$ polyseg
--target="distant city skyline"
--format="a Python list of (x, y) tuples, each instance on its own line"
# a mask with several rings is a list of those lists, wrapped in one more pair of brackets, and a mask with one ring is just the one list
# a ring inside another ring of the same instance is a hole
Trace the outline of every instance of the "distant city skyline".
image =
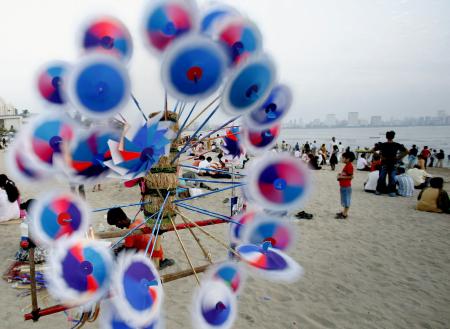
[(350, 127), (371, 127), (394, 126), (425, 126), (450, 125), (450, 116), (446, 110), (438, 110), (434, 115), (418, 116), (410, 116), (385, 118), (380, 115), (372, 115), (368, 117), (361, 117), (359, 112), (348, 112), (345, 119), (340, 119), (340, 117), (333, 113), (327, 114), (324, 120), (317, 118), (310, 121), (306, 121), (302, 119), (291, 119), (283, 123), (283, 128), (317, 128)]

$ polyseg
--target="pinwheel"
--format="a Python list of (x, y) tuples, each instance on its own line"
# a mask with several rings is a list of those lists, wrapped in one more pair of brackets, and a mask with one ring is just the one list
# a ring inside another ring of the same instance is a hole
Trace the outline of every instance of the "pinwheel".
[(36, 167), (35, 163), (29, 155), (26, 149), (24, 141), (23, 134), (19, 133), (16, 138), (11, 145), (10, 145), (6, 154), (6, 164), (9, 172), (14, 179), (20, 181), (24, 183), (34, 183), (39, 182), (43, 180), (48, 177), (48, 171), (42, 170), (37, 165)]
[[(249, 211), (248, 211), (236, 217), (236, 218), (232, 221), (236, 223), (230, 223), (230, 240), (234, 247), (235, 246), (242, 243), (242, 235), (245, 225), (247, 225), (253, 221), (257, 212)], [(240, 224), (235, 224), (238, 223)]]
[(194, 29), (195, 20), (193, 16), (194, 11), (187, 2), (178, 0), (167, 0), (165, 1), (159, 1), (151, 7), (144, 21), (144, 25), (146, 40), (149, 46), (154, 50), (159, 53), (163, 52), (174, 40)]
[(231, 62), (235, 65), (241, 62), (262, 49), (262, 38), (257, 26), (248, 20), (242, 17), (231, 17), (223, 23), (218, 34), (218, 39), (226, 48)]
[(220, 23), (226, 19), (232, 17), (239, 16), (239, 14), (234, 8), (221, 4), (213, 4), (206, 9), (203, 13), (200, 22), (200, 29), (201, 33), (210, 36), (217, 34)]
[(217, 90), (221, 84), (227, 65), (227, 58), (225, 53), (221, 47), (211, 40), (205, 37), (195, 36), (189, 36), (175, 42), (173, 46), (168, 49), (161, 66), (162, 78), (163, 83), (168, 93), (177, 99), (187, 101), (193, 101), (205, 98), (209, 96)]
[(90, 21), (83, 31), (83, 47), (87, 50), (99, 51), (103, 53), (112, 55), (117, 58), (126, 62), (128, 62), (132, 55), (133, 47), (131, 35), (128, 30), (122, 22), (115, 18), (105, 16), (107, 17), (100, 17)]
[(170, 144), (175, 135), (171, 128), (171, 123), (167, 121), (160, 122), (161, 114), (148, 120), (144, 125), (139, 128), (135, 134), (132, 134), (131, 140), (126, 137), (124, 139), (124, 148), (117, 153), (117, 143), (110, 143), (110, 149), (113, 160), (104, 163), (117, 172), (121, 175), (126, 175), (132, 178), (143, 176), (159, 161), (160, 157), (169, 153), (170, 149)]
[(26, 130), (23, 132), (25, 147), (32, 149), (30, 151), (24, 150), (31, 157), (37, 160), (35, 163), (40, 168), (47, 171), (55, 169), (54, 162), (57, 156), (62, 154), (62, 143), (64, 142), (69, 144), (72, 140), (75, 133), (76, 125), (65, 116), (58, 116), (47, 114), (39, 117), (31, 122)]
[(240, 157), (244, 152), (242, 142), (242, 138), (240, 135), (240, 131), (239, 127), (234, 127), (226, 130), (226, 135), (223, 139), (224, 143), (221, 147), (224, 152), (225, 157), (231, 161), (241, 158)]
[(38, 74), (38, 89), (42, 97), (49, 102), (60, 105), (66, 103), (66, 98), (63, 89), (63, 85), (66, 81), (67, 73), (69, 69), (68, 63), (60, 61), (48, 63)]
[(100, 320), (100, 328), (103, 329), (160, 329), (164, 328), (163, 321), (161, 317), (153, 322), (144, 326), (137, 327), (131, 326), (128, 322), (124, 320), (120, 317), (119, 313), (111, 300), (104, 300), (101, 305)]
[(103, 178), (108, 174), (110, 169), (103, 163), (110, 160), (111, 160), (111, 153), (109, 149), (108, 142), (110, 140), (118, 141), (119, 139), (118, 134), (114, 132), (105, 130), (94, 130), (84, 134), (75, 141), (71, 153), (70, 169), (73, 171), (69, 174), (73, 180), (82, 182), (87, 181), (95, 181)]
[(262, 106), (248, 113), (246, 120), (249, 126), (255, 126), (259, 128), (267, 128), (272, 127), (274, 123), (278, 123), (284, 117), (288, 111), (291, 105), (292, 101), (292, 94), (290, 90), (287, 86), (283, 85), (276, 85), (273, 89), (268, 97)]
[(279, 210), (287, 210), (295, 207), (299, 207), (309, 193), (310, 187), (309, 171), (299, 159), (286, 155), (280, 154), (275, 157), (268, 155), (256, 162), (253, 162), (248, 171), (247, 183), (244, 187), (245, 194), (249, 199), (254, 201), (266, 209)]
[(110, 249), (106, 247), (104, 243), (98, 241), (92, 240), (75, 241), (66, 239), (61, 239), (49, 254), (47, 259), (49, 267), (45, 274), (45, 278), (48, 283), (48, 290), (51, 295), (66, 305), (73, 306), (84, 306), (88, 308), (103, 297), (108, 290), (109, 286), (112, 269), (112, 257)]
[(243, 244), (237, 247), (236, 250), (239, 254), (242, 261), (243, 261), (252, 268), (255, 269), (254, 273), (272, 281), (276, 281), (293, 282), (299, 279), (303, 274), (303, 268), (290, 257), (281, 251), (270, 247), (270, 242), (267, 242), (262, 245)]
[(41, 195), (33, 204), (30, 213), (31, 217), (30, 226), (30, 234), (35, 242), (45, 246), (53, 246), (59, 238), (81, 238), (87, 230), (89, 226), (89, 211), (85, 202), (75, 195), (68, 192), (64, 192), (59, 190), (54, 190)]
[(222, 98), (222, 107), (225, 112), (232, 115), (239, 115), (248, 113), (259, 107), (269, 95), (276, 78), (275, 68), (273, 62), (265, 55), (261, 55), (252, 57), (236, 69), (231, 75), (224, 88)]
[(256, 214), (252, 222), (244, 226), (243, 230), (242, 239), (243, 244), (249, 244), (260, 245), (267, 241), (270, 242), (272, 247), (277, 249), (284, 250), (288, 249), (292, 245), (295, 240), (294, 234), (295, 230), (288, 222), (276, 216), (265, 214), (261, 212)]
[(239, 264), (235, 262), (228, 261), (223, 263), (216, 265), (209, 269), (205, 274), (206, 281), (211, 280), (218, 280), (226, 284), (233, 292), (233, 293), (238, 294), (242, 290), (245, 279), (245, 274), (242, 268)]
[(130, 97), (130, 89), (128, 73), (120, 61), (108, 55), (92, 53), (84, 57), (72, 70), (68, 80), (67, 93), (72, 104), (79, 110), (88, 117), (95, 119), (104, 119), (109, 118), (120, 111), (126, 104)]
[(262, 129), (255, 129), (248, 127), (243, 129), (243, 137), (245, 148), (249, 151), (253, 153), (261, 153), (270, 149), (276, 144), (280, 131), (280, 124), (276, 124), (271, 127)]
[(163, 291), (159, 275), (150, 259), (142, 253), (134, 254), (129, 253), (122, 256), (118, 261), (112, 283), (112, 288), (115, 294), (113, 301), (120, 317), (135, 327), (144, 326), (157, 320), (163, 300)]
[(236, 317), (236, 297), (232, 292), (223, 282), (216, 280), (212, 281), (203, 281), (201, 285), (196, 292), (193, 303), (192, 319), (194, 328), (199, 329), (226, 329), (231, 328)]

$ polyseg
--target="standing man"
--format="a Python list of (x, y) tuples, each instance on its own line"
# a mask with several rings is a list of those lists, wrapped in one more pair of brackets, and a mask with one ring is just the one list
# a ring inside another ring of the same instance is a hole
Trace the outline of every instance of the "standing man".
[(410, 169), (414, 167), (417, 161), (418, 150), (416, 145), (414, 144), (410, 150), (409, 149), (408, 164), (408, 169)]
[[(395, 135), (395, 131), (387, 131), (386, 136), (387, 142), (377, 144), (373, 151), (380, 151), (382, 169), (381, 167), (380, 175), (378, 181), (376, 190), (376, 194), (379, 195), (386, 192), (392, 197), (396, 196), (396, 167), (397, 162), (407, 155), (407, 151), (405, 147), (401, 144), (394, 142)], [(386, 188), (386, 176), (388, 176), (388, 184)]]

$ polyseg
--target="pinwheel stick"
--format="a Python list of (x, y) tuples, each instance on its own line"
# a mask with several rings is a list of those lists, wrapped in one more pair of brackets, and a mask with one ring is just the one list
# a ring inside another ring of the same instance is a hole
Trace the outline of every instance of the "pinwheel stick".
[(213, 105), (216, 101), (220, 99), (221, 96), (219, 95), (212, 101), (192, 119), (186, 127), (186, 129), (190, 127), (199, 117)]
[(143, 222), (135, 227), (129, 231), (117, 241), (110, 247), (112, 249), (117, 246), (120, 242), (124, 240), (124, 239), (132, 234), (141, 227), (148, 223), (149, 220), (156, 216), (156, 213), (151, 216), (146, 218)]
[[(195, 108), (198, 103), (199, 102), (195, 102), (188, 115), (182, 124), (179, 130), (178, 131), (177, 135), (175, 139), (176, 140), (177, 140), (184, 128), (188, 120), (192, 114)], [(181, 112), (179, 116), (180, 118), (181, 116)]]
[(232, 122), (233, 122), (239, 118), (240, 118), (240, 116), (236, 116), (225, 123), (218, 128), (210, 132), (201, 139), (195, 143), (195, 144), (191, 146), (194, 147), (199, 143), (209, 137), (213, 134), (222, 129)]
[(199, 182), (206, 182), (220, 184), (241, 184), (238, 182), (227, 181), (213, 180), (198, 179), (190, 178), (180, 178), (180, 180), (188, 181)]
[[(156, 232), (156, 236), (152, 231), (152, 235), (150, 238), (145, 250), (146, 255), (149, 249), (150, 243), (152, 241), (152, 237), (155, 237), (155, 241), (153, 244), (152, 249), (150, 253), (150, 257), (151, 257), (155, 248), (156, 242), (160, 228), (162, 221), (165, 206), (167, 202), (168, 198), (170, 194), (170, 191), (168, 191), (165, 197), (162, 205), (158, 213), (158, 216), (156, 222), (155, 227), (157, 226)], [(162, 195), (158, 189), (158, 193), (162, 199)]]
[[(200, 170), (205, 171), (214, 172), (223, 173), (232, 174), (228, 171), (220, 170), (219, 169), (207, 168), (203, 168)], [(179, 167), (193, 169), (198, 170), (199, 168), (195, 166), (185, 165), (179, 165)], [(237, 173), (233, 173), (234, 176), (239, 176), (244, 177), (245, 175)]]
[(177, 160), (180, 155), (184, 153), (187, 147), (192, 140), (198, 133), (206, 124), (217, 111), (220, 105), (220, 104), (215, 107), (215, 108), (202, 123), (194, 133), (188, 140), (184, 146), (183, 146), (182, 150), (178, 152), (172, 160), (171, 163), (172, 164)]
[(129, 204), (123, 205), (119, 205), (111, 207), (103, 208), (98, 208), (91, 211), (93, 212), (97, 212), (106, 211), (115, 208), (123, 208), (135, 206), (149, 204), (147, 203), (151, 203), (151, 201), (147, 201), (149, 202), (142, 202)]
[(138, 109), (141, 113), (145, 120), (147, 121), (147, 118), (140, 106), (137, 100), (131, 92), (131, 96), (134, 103)]
[(183, 202), (189, 200), (195, 199), (218, 193), (234, 188), (243, 186), (246, 184), (238, 183), (240, 184), (235, 184), (232, 186), (223, 188), (218, 190), (212, 191), (195, 196), (182, 199), (174, 200), (173, 203), (178, 203)]
[(209, 237), (221, 245), (226, 249), (232, 253), (240, 259), (241, 259), (240, 255), (232, 248), (227, 244), (221, 240), (205, 230), (201, 227), (195, 224), (195, 222), (190, 219), (180, 212), (178, 211), (176, 211), (180, 216), (184, 218), (189, 222), (195, 226), (202, 232)]
[(178, 203), (177, 206), (183, 207), (183, 208), (201, 213), (206, 215), (215, 216), (227, 222), (233, 223), (237, 225), (242, 225), (242, 224), (233, 220), (232, 218), (225, 215), (221, 214), (202, 208), (187, 204), (183, 203)]

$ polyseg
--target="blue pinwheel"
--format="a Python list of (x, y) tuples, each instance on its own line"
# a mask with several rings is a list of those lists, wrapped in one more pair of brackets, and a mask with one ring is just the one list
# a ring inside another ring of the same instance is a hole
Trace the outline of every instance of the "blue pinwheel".
[(123, 150), (118, 150), (123, 159), (122, 163), (116, 163), (117, 166), (126, 170), (126, 174), (133, 177), (137, 177), (149, 171), (159, 160), (163, 156), (169, 153), (171, 141), (174, 137), (174, 133), (171, 129), (171, 122), (160, 122), (160, 116), (157, 116), (146, 122), (134, 135), (131, 140), (125, 137), (124, 140)]
[(103, 132), (99, 131), (91, 131), (85, 136), (79, 139), (71, 153), (72, 160), (71, 163), (71, 167), (73, 171), (73, 177), (77, 180), (88, 180), (99, 179), (109, 172), (109, 168), (103, 163), (111, 159), (111, 153), (108, 146), (108, 140), (118, 140), (118, 137), (116, 133), (108, 131)]

